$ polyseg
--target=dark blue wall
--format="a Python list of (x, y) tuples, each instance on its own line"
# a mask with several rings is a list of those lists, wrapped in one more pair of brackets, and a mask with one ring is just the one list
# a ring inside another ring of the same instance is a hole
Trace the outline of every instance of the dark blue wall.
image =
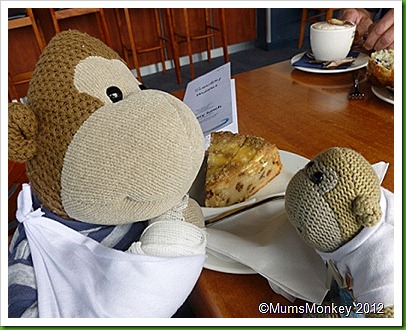
[[(257, 9), (257, 31), (256, 46), (260, 48), (268, 50), (270, 49), (279, 48), (283, 46), (297, 42), (299, 37), (302, 8), (273, 8), (271, 11), (271, 41), (269, 44), (266, 39), (266, 9)], [(304, 39), (303, 47), (308, 47), (309, 31), (309, 24), (308, 22)], [(317, 12), (309, 11), (309, 15), (315, 14)]]

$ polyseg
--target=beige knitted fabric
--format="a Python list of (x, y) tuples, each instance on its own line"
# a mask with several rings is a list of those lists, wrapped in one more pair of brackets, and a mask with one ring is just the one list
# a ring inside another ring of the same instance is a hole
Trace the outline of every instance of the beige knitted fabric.
[[(27, 174), (34, 191), (46, 208), (58, 215), (90, 223), (111, 224), (129, 223), (157, 216), (169, 210), (180, 201), (189, 189), (201, 165), (204, 154), (204, 140), (200, 126), (190, 109), (182, 102), (169, 94), (151, 90), (141, 91), (138, 82), (117, 54), (99, 40), (77, 31), (65, 31), (54, 37), (47, 46), (38, 62), (29, 87), (27, 108), (9, 107), (14, 136), (9, 141), (19, 141), (20, 146), (13, 150), (26, 149), (25, 154), (19, 151), (20, 161), (27, 160)], [(113, 101), (107, 93), (110, 86), (123, 93), (118, 102)], [(21, 129), (19, 122), (31, 122), (31, 128)], [(23, 115), (28, 119), (18, 120)], [(20, 132), (27, 132), (26, 136)]]
[(100, 56), (91, 56), (79, 62), (75, 69), (74, 80), (74, 85), (79, 91), (96, 97), (105, 103), (109, 103), (111, 102), (106, 93), (106, 89), (111, 86), (113, 79), (116, 86), (119, 86), (124, 98), (130, 94), (139, 90), (135, 88), (140, 84), (135, 77), (124, 63), (118, 60), (109, 60)]
[(164, 220), (166, 221), (161, 221), (155, 222), (148, 226), (143, 233), (139, 241), (132, 244), (128, 250), (128, 252), (136, 254), (145, 254), (149, 255), (171, 257), (197, 255), (205, 255), (206, 245), (206, 236), (204, 231), (189, 223), (181, 221), (176, 222)]
[(68, 217), (63, 209), (60, 198), (60, 178), (64, 155), (73, 135), (91, 113), (104, 104), (101, 101), (89, 95), (79, 93), (74, 86), (73, 81), (75, 66), (83, 59), (96, 54), (109, 59), (120, 59), (118, 54), (97, 39), (76, 31), (66, 31), (58, 34), (50, 41), (41, 56), (36, 66), (29, 88), (27, 99), (28, 108), (34, 113), (38, 123), (38, 134), (36, 138), (38, 148), (36, 157), (27, 162), (27, 175), (33, 189), (45, 206), (58, 215)]
[(204, 228), (204, 221), (201, 220), (205, 217), (204, 216), (202, 210), (198, 203), (194, 200), (190, 198), (188, 200), (188, 204), (187, 208), (183, 211), (183, 216), (188, 222), (197, 226), (201, 228)]
[(139, 242), (133, 243), (128, 252), (132, 253), (145, 254), (157, 256), (166, 256), (170, 257), (192, 255), (204, 255), (206, 246), (206, 233), (191, 222), (185, 222), (183, 215), (189, 204), (189, 197), (186, 195), (179, 204), (175, 206), (163, 215), (154, 218), (150, 220), (150, 225), (146, 228), (141, 237)]
[(185, 104), (166, 93), (150, 90), (131, 94), (124, 100), (113, 105), (107, 105), (100, 108), (85, 121), (72, 140), (65, 156), (61, 179), (62, 185), (61, 195), (64, 208), (72, 218), (85, 218), (87, 222), (98, 223), (109, 223), (113, 212), (116, 223), (122, 223), (149, 219), (165, 212), (178, 203), (188, 191), (200, 167), (204, 153), (203, 136), (199, 125), (193, 114)]
[(288, 218), (297, 229), (306, 242), (320, 251), (329, 252), (333, 251), (350, 240), (365, 226), (373, 226), (379, 222), (382, 214), (379, 203), (380, 197), (380, 186), (377, 176), (368, 162), (363, 156), (351, 149), (339, 148), (331, 148), (318, 155), (303, 169), (296, 174), (289, 183), (286, 192), (286, 200), (285, 204)]

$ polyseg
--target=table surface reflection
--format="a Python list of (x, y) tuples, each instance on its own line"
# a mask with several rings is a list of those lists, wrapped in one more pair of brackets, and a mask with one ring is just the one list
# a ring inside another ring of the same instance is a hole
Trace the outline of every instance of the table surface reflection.
[[(359, 152), (371, 163), (384, 161), (390, 164), (382, 186), (394, 192), (394, 106), (376, 97), (372, 92), (366, 74), (366, 69), (361, 69), (361, 90), (366, 94), (363, 100), (348, 100), (348, 94), (352, 85), (353, 78), (352, 73), (323, 74), (307, 73), (293, 68), (288, 60), (276, 64), (239, 74), (235, 76), (239, 133), (260, 136), (275, 144), (281, 150), (289, 151), (310, 159), (327, 148), (336, 146), (350, 148)], [(242, 275), (228, 274), (204, 269), (190, 298), (191, 305), (197, 317), (297, 317), (297, 314), (261, 314), (257, 309), (261, 302), (291, 305), (293, 304), (271, 290), (266, 280), (259, 275)], [(184, 91), (181, 91), (173, 94), (182, 99)], [(296, 304), (304, 303), (298, 300)]]

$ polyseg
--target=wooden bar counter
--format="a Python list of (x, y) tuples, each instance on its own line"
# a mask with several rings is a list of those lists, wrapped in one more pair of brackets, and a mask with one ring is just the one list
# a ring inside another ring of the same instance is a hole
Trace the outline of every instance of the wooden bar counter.
[[(325, 74), (307, 73), (293, 68), (288, 60), (280, 63), (243, 73), (235, 76), (239, 129), (240, 133), (261, 136), (274, 143), (281, 150), (289, 151), (310, 159), (325, 149), (335, 146), (351, 148), (359, 152), (371, 163), (384, 161), (390, 164), (382, 186), (394, 192), (394, 106), (379, 99), (372, 93), (370, 85), (366, 78), (366, 69), (361, 69), (361, 90), (366, 94), (363, 100), (348, 100), (348, 94), (352, 86), (352, 73)], [(295, 314), (278, 315), (267, 313), (261, 314), (258, 309), (259, 303), (278, 303), (289, 306), (293, 304), (271, 290), (266, 280), (259, 275), (239, 275), (222, 273), (204, 269), (190, 299), (191, 306), (197, 317), (300, 317)], [(182, 91), (174, 94), (182, 98)]]

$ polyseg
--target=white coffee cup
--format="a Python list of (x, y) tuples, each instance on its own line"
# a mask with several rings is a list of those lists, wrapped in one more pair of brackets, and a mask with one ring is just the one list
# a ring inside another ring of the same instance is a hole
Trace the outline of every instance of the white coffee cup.
[(355, 35), (356, 25), (347, 21), (342, 25), (333, 24), (325, 21), (323, 22), (318, 22), (311, 25), (310, 30), (310, 44), (312, 52), (316, 60), (323, 61), (334, 61), (346, 58), (351, 48)]

